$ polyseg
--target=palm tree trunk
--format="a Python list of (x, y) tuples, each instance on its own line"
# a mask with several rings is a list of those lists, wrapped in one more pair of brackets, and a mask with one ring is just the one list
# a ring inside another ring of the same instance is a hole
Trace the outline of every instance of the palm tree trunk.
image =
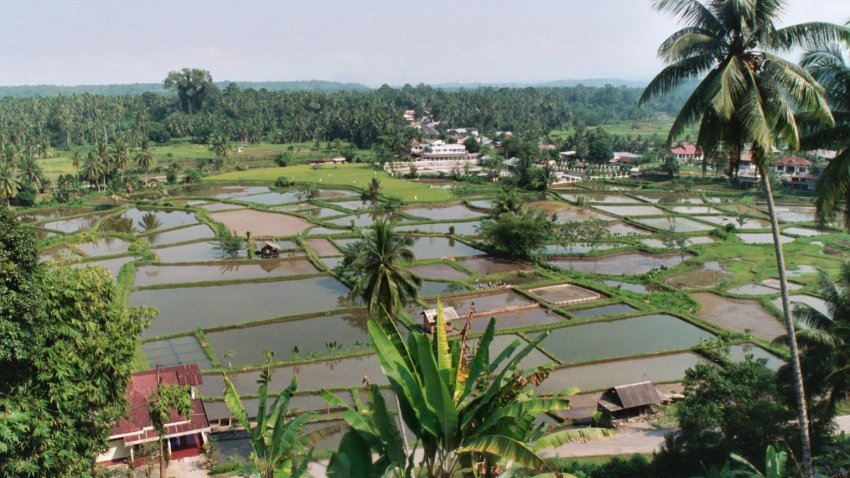
[(806, 399), (800, 363), (799, 353), (794, 326), (793, 318), (791, 313), (783, 249), (780, 240), (780, 234), (770, 182), (770, 179), (767, 168), (759, 168), (762, 175), (768, 207), (780, 284), (782, 307), (788, 345), (790, 350), (795, 394), (797, 401), (803, 472), (804, 478), (813, 478), (810, 430)]
[(166, 478), (166, 470), (164, 454), (163, 438), (160, 435), (159, 446), (160, 444), (159, 463), (159, 478)]

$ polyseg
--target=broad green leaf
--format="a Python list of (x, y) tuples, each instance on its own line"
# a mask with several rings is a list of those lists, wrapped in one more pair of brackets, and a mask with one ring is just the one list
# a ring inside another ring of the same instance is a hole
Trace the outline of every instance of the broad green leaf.
[(523, 466), (533, 469), (540, 469), (545, 466), (545, 462), (524, 444), (512, 438), (506, 436), (491, 435), (473, 439), (466, 443), (457, 453), (464, 453), (475, 452), (488, 454), (497, 457), (513, 461)]
[(563, 430), (546, 435), (532, 443), (531, 448), (537, 452), (545, 449), (557, 447), (568, 443), (580, 440), (585, 441), (598, 440), (610, 436), (614, 432), (601, 428), (587, 428), (583, 429), (571, 429)]

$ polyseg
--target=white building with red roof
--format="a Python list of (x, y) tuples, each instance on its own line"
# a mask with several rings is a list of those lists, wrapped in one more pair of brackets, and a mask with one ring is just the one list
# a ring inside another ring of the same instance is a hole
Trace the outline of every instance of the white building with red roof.
[(689, 143), (683, 143), (669, 150), (670, 154), (674, 156), (679, 162), (686, 162), (701, 161), (703, 157), (702, 151), (694, 145)]
[(809, 160), (802, 157), (794, 156), (783, 156), (776, 161), (773, 165), (774, 171), (779, 174), (792, 175), (801, 175), (808, 174), (812, 163)]
[(165, 426), (166, 432), (164, 438), (167, 448), (173, 459), (200, 454), (207, 437), (211, 430), (203, 402), (196, 394), (196, 387), (203, 382), (199, 367), (195, 364), (189, 364), (134, 373), (127, 390), (129, 407), (127, 413), (110, 431), (108, 450), (96, 458), (96, 462), (102, 464), (115, 464), (128, 461), (135, 462), (135, 447), (142, 444), (159, 440), (158, 434), (154, 428), (148, 411), (148, 398), (156, 392), (157, 384), (190, 386), (192, 400), (192, 414), (187, 417), (182, 417), (172, 410), (169, 421)]

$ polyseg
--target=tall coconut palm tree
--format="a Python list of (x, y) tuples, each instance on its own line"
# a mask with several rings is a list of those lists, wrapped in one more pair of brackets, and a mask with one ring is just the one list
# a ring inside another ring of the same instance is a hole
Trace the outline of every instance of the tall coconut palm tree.
[(415, 300), (422, 285), (422, 280), (403, 266), (404, 262), (413, 261), (415, 257), (411, 249), (414, 240), (409, 236), (402, 235), (394, 230), (394, 224), (389, 218), (381, 218), (376, 221), (371, 228), (364, 232), (364, 236), (359, 251), (355, 257), (353, 266), (359, 273), (359, 277), (352, 291), (352, 295), (359, 296), (366, 302), (371, 313), (376, 314), (385, 310), (392, 318), (405, 305), (410, 301)]
[(148, 183), (148, 173), (152, 166), (154, 162), (154, 157), (152, 152), (150, 148), (150, 142), (147, 140), (143, 140), (141, 144), (141, 148), (139, 152), (135, 155), (135, 160), (138, 166), (144, 171), (145, 175), (145, 182)]
[(100, 189), (100, 180), (102, 173), (102, 163), (93, 151), (89, 151), (82, 164), (79, 174), (80, 174), (80, 178), (90, 183), (90, 185), (95, 185), (99, 191)]
[(22, 184), (28, 184), (33, 186), (34, 188), (39, 189), (44, 186), (46, 179), (43, 170), (36, 160), (31, 156), (26, 156), (20, 165), (20, 177)]
[[(820, 293), (827, 305), (827, 311), (820, 311), (806, 304), (799, 304), (795, 310), (795, 318), (805, 327), (800, 327), (797, 333), (801, 351), (801, 362), (807, 388), (813, 393), (824, 394), (826, 399), (824, 403), (826, 412), (833, 413), (838, 402), (847, 399), (850, 394), (850, 263), (843, 263), (836, 281), (832, 279), (828, 273), (821, 271), (820, 282)], [(780, 373), (788, 373), (787, 364)]]
[(368, 186), (368, 194), (370, 199), (374, 202), (378, 200), (380, 194), (381, 188), (381, 182), (379, 178), (373, 177), (370, 182)]
[(782, 302), (798, 404), (804, 474), (812, 478), (809, 422), (793, 321), (791, 317), (784, 261), (768, 171), (768, 162), (776, 141), (781, 140), (794, 150), (800, 146), (799, 129), (795, 113), (799, 109), (805, 111), (813, 118), (826, 123), (833, 121), (820, 87), (808, 72), (775, 54), (801, 46), (810, 46), (847, 37), (847, 30), (837, 25), (822, 23), (808, 23), (777, 29), (775, 24), (784, 8), (784, 0), (708, 0), (704, 3), (698, 0), (655, 0), (655, 8), (679, 17), (687, 25), (662, 42), (658, 54), (668, 65), (650, 82), (640, 99), (641, 103), (669, 92), (686, 81), (702, 78), (674, 120), (668, 138), (670, 144), (690, 125), (699, 123), (697, 144), (705, 153), (705, 160), (710, 161), (719, 156), (728, 158), (731, 172), (735, 171), (743, 150), (750, 148), (763, 182), (770, 216), (781, 289)]
[(0, 166), (0, 193), (2, 193), (7, 208), (10, 207), (11, 199), (17, 196), (19, 190), (21, 185), (20, 179), (17, 171), (13, 166), (8, 163), (2, 163)]
[(801, 63), (824, 88), (826, 97), (835, 120), (835, 126), (818, 128), (803, 138), (803, 146), (809, 149), (821, 148), (838, 150), (836, 156), (828, 165), (822, 173), (815, 190), (815, 201), (817, 222), (823, 227), (834, 218), (838, 206), (843, 206), (843, 226), (850, 231), (850, 63), (845, 52), (850, 56), (850, 41), (843, 45), (835, 44), (812, 50), (805, 54)]

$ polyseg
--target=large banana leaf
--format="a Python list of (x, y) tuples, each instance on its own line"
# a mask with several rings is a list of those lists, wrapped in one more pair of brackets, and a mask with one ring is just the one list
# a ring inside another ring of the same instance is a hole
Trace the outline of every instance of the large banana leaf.
[(485, 432), (502, 420), (506, 418), (529, 417), (536, 417), (543, 413), (550, 411), (565, 410), (570, 409), (570, 403), (568, 399), (554, 398), (533, 398), (516, 402), (500, 408), (490, 415), (478, 428), (480, 431)]
[(458, 450), (458, 453), (470, 453), (474, 452), (486, 454), (515, 462), (525, 467), (533, 469), (540, 469), (545, 466), (545, 462), (533, 451), (524, 444), (510, 437), (494, 435), (490, 435), (472, 439), (465, 444), (462, 448)]
[(546, 449), (556, 447), (579, 440), (586, 441), (601, 439), (612, 434), (608, 430), (599, 428), (586, 428), (584, 429), (571, 429), (563, 430), (543, 436), (532, 443), (531, 448), (536, 452)]
[(237, 392), (234, 385), (227, 375), (225, 373), (224, 378), (225, 387), (224, 394), (224, 401), (233, 416), (246, 431), (250, 433), (251, 428), (247, 413)]
[(425, 335), (417, 334), (419, 364), (422, 369), (423, 380), (425, 387), (425, 395), (428, 407), (435, 412), (438, 418), (440, 433), (444, 444), (450, 443), (458, 430), (458, 413), (447, 387), (439, 371), (428, 339)]

